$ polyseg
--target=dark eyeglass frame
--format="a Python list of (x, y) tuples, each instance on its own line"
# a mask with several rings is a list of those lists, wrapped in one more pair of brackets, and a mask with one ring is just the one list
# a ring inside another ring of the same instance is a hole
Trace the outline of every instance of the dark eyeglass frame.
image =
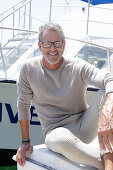
[[(47, 41), (47, 42), (40, 41), (40, 42), (43, 46), (44, 48), (51, 48), (51, 47), (53, 44), (55, 48), (61, 48), (63, 46), (64, 40), (63, 41), (59, 41), (51, 42)], [(50, 43), (50, 46), (46, 47), (44, 45), (44, 43)], [(61, 46), (56, 46), (55, 43), (57, 43), (60, 42), (61, 44)]]

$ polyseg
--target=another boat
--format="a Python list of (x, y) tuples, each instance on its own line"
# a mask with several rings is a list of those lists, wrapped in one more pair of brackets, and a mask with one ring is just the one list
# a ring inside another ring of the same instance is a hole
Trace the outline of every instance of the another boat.
[[(37, 28), (46, 21), (41, 21), (40, 18), (32, 18), (31, 9), (31, 4), (35, 1), (36, 5), (38, 1), (32, 0), (22, 0), (1, 14), (0, 22), (1, 36), (0, 53), (1, 51), (0, 60), (0, 136), (1, 134), (0, 143), (0, 152), (3, 156), (3, 159), (0, 159), (0, 164), (10, 164), (12, 159), (12, 155), (16, 154), (16, 150), (20, 144), (21, 136), (19, 128), (18, 119), (17, 106), (16, 102), (17, 98), (17, 89), (16, 80), (17, 80), (20, 68), (23, 62), (28, 58), (41, 55), (37, 45), (37, 38), (38, 34), (37, 30), (30, 26), (32, 20), (32, 24), (35, 19), (34, 26), (37, 21)], [(63, 27), (66, 37), (67, 44), (65, 51), (65, 57), (79, 57), (93, 64), (101, 69), (107, 69), (113, 73), (113, 51), (112, 47), (113, 41), (113, 26), (112, 19), (108, 16), (112, 16), (113, 9), (112, 4), (106, 4), (98, 5), (94, 6), (89, 3), (89, 5), (85, 2), (79, 0), (68, 2), (67, 0), (63, 1), (63, 6), (62, 4), (58, 5), (58, 1), (54, 1), (50, 0), (50, 9), (49, 18), (46, 22), (51, 21), (57, 22)], [(32, 104), (31, 109), (31, 134), (32, 144), (35, 145), (44, 143), (44, 140), (39, 120), (34, 106)], [(89, 104), (92, 96), (98, 89), (95, 87), (88, 87), (87, 94), (87, 100)], [(58, 7), (61, 11), (60, 16), (55, 16)], [(6, 26), (5, 24), (10, 21), (12, 15), (12, 25)], [(66, 14), (61, 14), (63, 10)], [(105, 16), (103, 19), (103, 14)], [(100, 22), (98, 19), (99, 16)]]

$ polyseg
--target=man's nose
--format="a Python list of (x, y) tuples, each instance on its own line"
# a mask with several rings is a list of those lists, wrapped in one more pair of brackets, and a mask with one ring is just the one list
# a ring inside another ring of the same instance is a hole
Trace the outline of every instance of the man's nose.
[(56, 49), (55, 45), (53, 43), (50, 48), (51, 49)]

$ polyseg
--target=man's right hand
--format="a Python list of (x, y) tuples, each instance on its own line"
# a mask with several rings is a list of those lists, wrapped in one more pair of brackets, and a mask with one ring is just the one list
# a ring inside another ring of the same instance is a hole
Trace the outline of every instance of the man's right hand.
[(24, 166), (25, 165), (25, 161), (26, 151), (28, 154), (32, 154), (33, 150), (33, 145), (32, 147), (31, 143), (22, 143), (17, 151), (16, 156), (16, 161), (18, 162), (20, 166)]

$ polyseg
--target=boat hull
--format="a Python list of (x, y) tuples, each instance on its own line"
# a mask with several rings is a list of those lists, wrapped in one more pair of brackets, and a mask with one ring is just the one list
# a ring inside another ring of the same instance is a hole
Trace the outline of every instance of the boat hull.
[[(0, 83), (0, 136), (1, 134), (0, 141), (0, 149), (16, 149), (19, 147), (21, 140), (21, 134), (19, 125), (18, 121), (17, 102), (17, 86), (15, 81), (3, 81), (1, 82)], [(37, 113), (34, 106), (31, 106), (31, 119), (30, 123), (31, 125), (30, 127), (32, 144), (34, 145), (44, 143), (44, 139), (41, 128)]]
[[(15, 81), (9, 80), (3, 80), (5, 81), (0, 81), (0, 155), (2, 155), (2, 157), (0, 160), (0, 165), (11, 165), (16, 163), (14, 161), (13, 163), (12, 157), (16, 152), (16, 151), (20, 145), (21, 141), (21, 134), (19, 125), (18, 120), (17, 101), (17, 86)], [(30, 130), (31, 140), (33, 145), (38, 145), (44, 143), (44, 138), (42, 132), (42, 131), (38, 117), (34, 106), (31, 106), (31, 118), (30, 125), (31, 123)], [(90, 102), (92, 97), (97, 90), (98, 89), (90, 88), (87, 92), (87, 100), (89, 104)]]

